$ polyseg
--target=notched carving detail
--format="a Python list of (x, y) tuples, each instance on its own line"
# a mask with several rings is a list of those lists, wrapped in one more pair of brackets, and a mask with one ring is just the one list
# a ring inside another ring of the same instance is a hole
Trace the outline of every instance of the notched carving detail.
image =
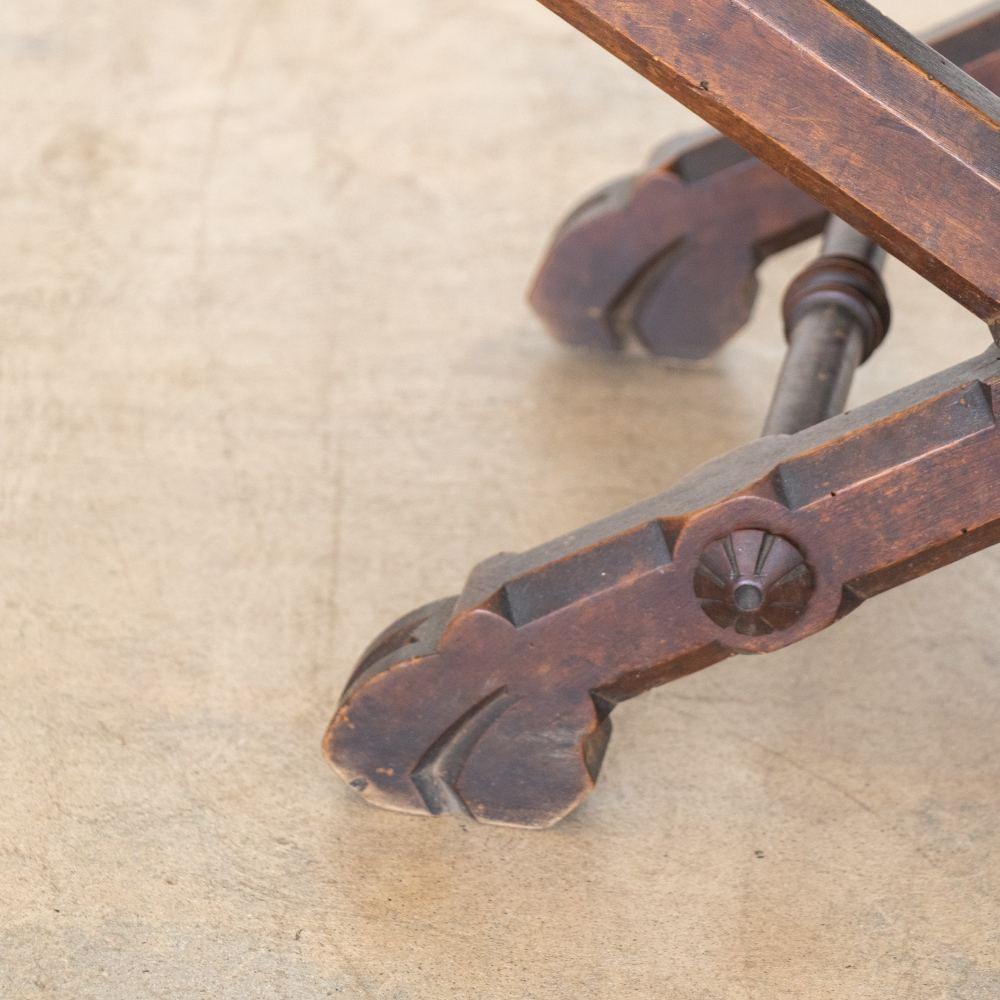
[(787, 539), (761, 530), (739, 530), (710, 544), (703, 553), (695, 573), (694, 588), (704, 613), (720, 627), (748, 637), (767, 635), (790, 628), (802, 617), (815, 590), (815, 579), (813, 571), (796, 545)]
[(478, 702), (465, 712), (429, 746), (412, 771), (411, 778), (429, 812), (434, 815), (449, 813), (470, 816), (470, 811), (456, 787), (463, 768), (475, 746), (484, 734), (517, 700), (509, 694), (506, 687), (502, 687)]
[(672, 557), (667, 525), (654, 521), (630, 532), (619, 535), (586, 551), (580, 551), (509, 581), (504, 588), (502, 605), (506, 617), (519, 628), (571, 605), (596, 593), (616, 587), (631, 579), (671, 563)]

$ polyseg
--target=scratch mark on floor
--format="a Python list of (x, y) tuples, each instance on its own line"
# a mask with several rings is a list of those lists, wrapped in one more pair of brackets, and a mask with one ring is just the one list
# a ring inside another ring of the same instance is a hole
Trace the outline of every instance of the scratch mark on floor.
[(229, 113), (231, 91), (246, 52), (261, 5), (260, 0), (252, 0), (245, 8), (237, 24), (233, 45), (219, 81), (219, 96), (212, 113), (202, 166), (199, 187), (200, 203), (194, 245), (195, 286), (198, 291), (198, 315), (200, 324), (203, 317), (201, 286), (207, 262), (207, 249), (210, 224), (210, 197), (218, 160), (224, 123)]

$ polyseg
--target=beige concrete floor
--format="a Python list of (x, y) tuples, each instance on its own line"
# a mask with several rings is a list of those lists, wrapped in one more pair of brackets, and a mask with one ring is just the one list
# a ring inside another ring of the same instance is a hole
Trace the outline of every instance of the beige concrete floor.
[[(542, 835), (396, 816), (364, 806), (325, 767), (318, 740), (354, 658), (373, 633), (402, 611), (459, 588), (470, 565), (497, 550), (525, 548), (663, 488), (698, 463), (755, 435), (782, 350), (775, 318), (783, 285), (813, 251), (803, 247), (768, 265), (757, 320), (706, 370), (682, 373), (641, 359), (574, 357), (545, 341), (522, 302), (523, 290), (552, 225), (589, 187), (637, 165), (656, 141), (693, 123), (690, 116), (530, 0), (148, 0), (8, 0), (0, 10), (0, 103), (6, 128), (0, 172), (0, 651), (0, 998), (671, 998), (675, 1000), (995, 1000), (1000, 994), (1000, 754), (999, 551), (989, 551), (870, 604), (830, 632), (765, 660), (738, 659), (622, 707), (600, 789), (576, 816)], [(898, 321), (891, 341), (859, 377), (854, 399), (867, 400), (983, 349), (985, 329), (917, 277), (891, 266)], [(956, 12), (947, 0), (886, 0), (885, 12), (921, 29)]]

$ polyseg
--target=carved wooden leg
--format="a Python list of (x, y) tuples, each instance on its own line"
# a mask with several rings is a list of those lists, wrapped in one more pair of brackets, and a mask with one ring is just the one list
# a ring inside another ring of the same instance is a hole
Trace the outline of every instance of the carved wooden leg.
[(704, 467), (665, 494), (522, 555), (500, 555), (476, 568), (461, 596), (433, 604), (394, 625), (362, 658), (326, 735), (325, 751), (342, 776), (371, 803), (413, 813), (457, 812), (487, 823), (540, 827), (554, 823), (578, 805), (594, 786), (610, 731), (609, 714), (616, 703), (735, 654), (774, 651), (826, 628), (870, 597), (1000, 540), (1000, 349), (993, 347), (982, 356), (866, 407), (793, 436), (767, 437)]
[[(827, 218), (827, 210), (787, 180), (716, 132), (665, 145), (644, 173), (610, 184), (575, 210), (557, 231), (532, 287), (529, 300), (551, 335), (569, 344), (616, 351), (632, 337), (652, 354), (687, 360), (706, 359), (740, 330), (748, 320), (757, 294), (756, 270), (769, 256), (821, 232)], [(1000, 3), (933, 35), (933, 46), (993, 91), (1000, 91)]]
[[(794, 433), (777, 433), (711, 463), (660, 496), (522, 555), (500, 555), (476, 568), (460, 597), (437, 602), (396, 623), (364, 654), (325, 736), (326, 753), (345, 779), (372, 803), (415, 813), (461, 812), (485, 823), (548, 826), (573, 809), (593, 788), (610, 731), (610, 712), (618, 702), (736, 654), (774, 651), (826, 628), (872, 596), (1000, 540), (1000, 347), (982, 356), (854, 412)], [(1000, 99), (857, 0), (548, 0), (551, 6), (841, 215), (1000, 330)], [(826, 258), (793, 286), (785, 309), (791, 344), (779, 391), (768, 429), (789, 432), (836, 409), (854, 366), (879, 343), (889, 317), (870, 246), (837, 222), (828, 233)], [(820, 395), (806, 377), (826, 374), (838, 382)]]

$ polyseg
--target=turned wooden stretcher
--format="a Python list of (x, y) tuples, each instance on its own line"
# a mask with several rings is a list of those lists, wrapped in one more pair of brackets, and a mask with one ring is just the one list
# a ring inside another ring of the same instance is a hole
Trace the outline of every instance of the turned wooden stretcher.
[(490, 823), (542, 828), (568, 815), (593, 789), (610, 733), (610, 714), (618, 702), (737, 654), (770, 652), (814, 635), (883, 591), (1000, 541), (1000, 347), (844, 416), (853, 371), (881, 346), (892, 316), (880, 269), (887, 250), (978, 315), (1000, 339), (1000, 28), (1000, 4), (978, 12), (923, 44), (860, 0), (543, 0), (549, 7), (720, 130), (663, 151), (645, 173), (610, 186), (576, 210), (558, 231), (532, 291), (532, 301), (551, 333), (565, 342), (615, 350), (634, 338), (651, 353), (689, 359), (707, 357), (742, 327), (754, 302), (756, 268), (769, 254), (826, 230), (822, 254), (789, 288), (783, 316), (789, 347), (762, 439), (705, 466), (662, 495), (521, 555), (499, 555), (474, 569), (461, 595), (430, 604), (392, 624), (361, 657), (325, 736), (325, 751), (338, 772), (372, 804), (417, 814), (455, 813)]

